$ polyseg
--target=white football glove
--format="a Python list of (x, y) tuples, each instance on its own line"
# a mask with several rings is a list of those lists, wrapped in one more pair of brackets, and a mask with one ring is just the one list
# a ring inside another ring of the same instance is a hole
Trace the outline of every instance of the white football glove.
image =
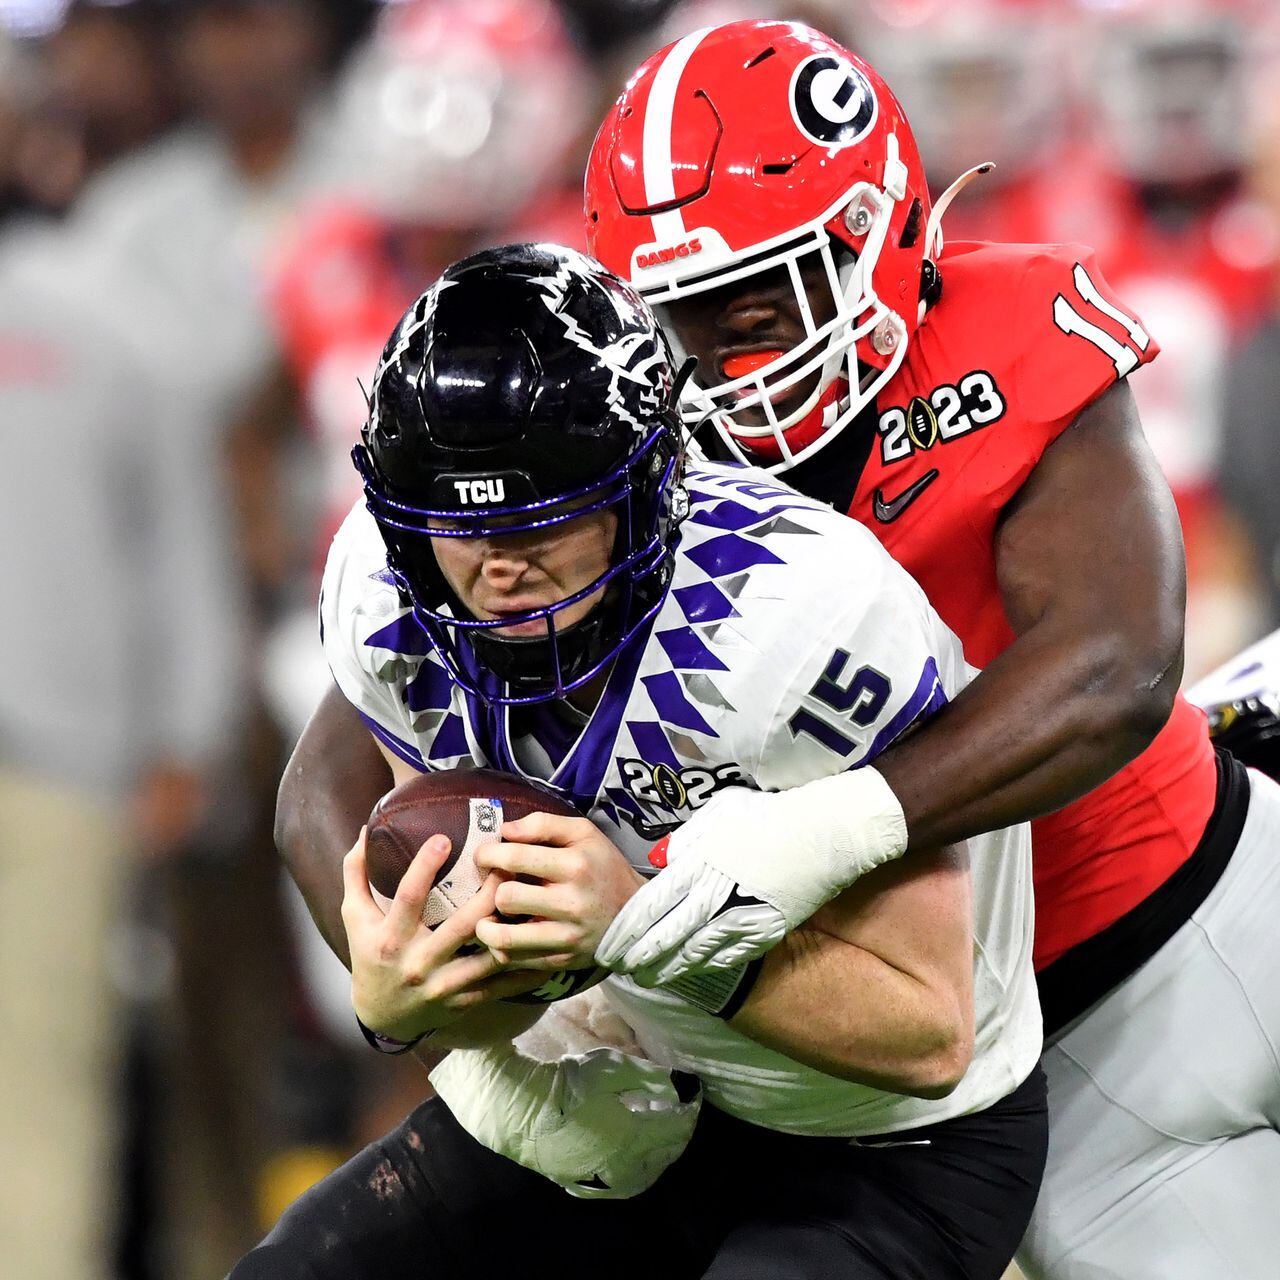
[(616, 972), (631, 974), (647, 986), (710, 970), (728, 968), (758, 958), (859, 877), (905, 851), (907, 835), (902, 806), (876, 769), (864, 767), (773, 794), (733, 787), (719, 792), (668, 839), (666, 868), (639, 890), (617, 915), (595, 954), (598, 962)]
[(430, 1074), (433, 1085), (460, 1124), (484, 1146), (552, 1180), (573, 1196), (584, 1198), (624, 1199), (648, 1189), (685, 1149), (695, 1127), (702, 1094), (694, 1076), (682, 1075), (686, 1101), (667, 1067), (611, 1048), (599, 1048), (552, 1062), (537, 1061), (510, 1045), (495, 1049), (455, 1050)]

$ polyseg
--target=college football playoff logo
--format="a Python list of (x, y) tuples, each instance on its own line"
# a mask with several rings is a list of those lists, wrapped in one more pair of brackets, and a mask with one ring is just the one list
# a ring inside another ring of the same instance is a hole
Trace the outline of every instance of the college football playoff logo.
[(877, 101), (871, 85), (866, 76), (848, 61), (829, 55), (815, 55), (801, 63), (794, 74), (791, 87), (791, 110), (796, 123), (805, 135), (821, 145), (833, 148), (845, 147), (859, 141), (871, 128), (877, 116)]
[(638, 813), (624, 812), (623, 817), (644, 838), (655, 839), (678, 828), (689, 815), (707, 802), (715, 792), (730, 786), (754, 786), (737, 763), (715, 766), (675, 768), (665, 763), (653, 764), (640, 759), (618, 759), (619, 768), (627, 790), (640, 809)]

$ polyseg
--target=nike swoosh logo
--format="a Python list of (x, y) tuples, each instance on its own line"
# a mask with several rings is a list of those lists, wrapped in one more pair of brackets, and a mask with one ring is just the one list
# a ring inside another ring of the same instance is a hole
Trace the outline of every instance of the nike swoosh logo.
[(891, 501), (886, 501), (881, 489), (875, 490), (873, 507), (875, 518), (882, 523), (890, 523), (898, 518), (940, 474), (937, 469), (931, 469), (903, 491)]

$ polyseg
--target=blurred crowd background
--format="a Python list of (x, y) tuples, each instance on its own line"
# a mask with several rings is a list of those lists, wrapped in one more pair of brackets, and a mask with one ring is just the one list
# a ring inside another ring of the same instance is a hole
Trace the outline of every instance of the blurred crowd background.
[(1280, 622), (1280, 15), (1268, 0), (810, 0), (800, 3), (646, 0), (0, 0), (0, 884), (0, 1274), (56, 1280), (216, 1280), (309, 1182), (399, 1119), (426, 1089), (419, 1066), (370, 1054), (355, 1036), (341, 976), (280, 873), (271, 836), (274, 789), (289, 750), (326, 680), (313, 621), (318, 572), (329, 536), (358, 493), (349, 458), (378, 351), (402, 310), (451, 259), (489, 243), (536, 237), (581, 246), (580, 176), (597, 120), (642, 57), (690, 29), (747, 15), (807, 19), (864, 53), (899, 90), (939, 191), (973, 163), (997, 163), (948, 213), (948, 236), (1092, 243), (1113, 285), (1162, 343), (1164, 356), (1133, 379), (1144, 422), (1180, 504), (1190, 566), (1188, 680)]

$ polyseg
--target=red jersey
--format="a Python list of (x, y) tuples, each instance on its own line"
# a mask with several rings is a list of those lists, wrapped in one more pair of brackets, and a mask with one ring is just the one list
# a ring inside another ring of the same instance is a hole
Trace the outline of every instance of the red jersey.
[[(948, 245), (941, 259), (943, 295), (917, 332), (900, 371), (877, 400), (878, 434), (848, 513), (871, 529), (920, 584), (943, 619), (960, 636), (970, 661), (983, 667), (1015, 638), (999, 598), (994, 539), (999, 516), (1028, 478), (1046, 448), (1110, 384), (1155, 357), (1159, 348), (1137, 318), (1114, 298), (1090, 250), (1077, 246), (1034, 246), (962, 242)], [(1197, 846), (1214, 808), (1218, 775), (1203, 713), (1179, 697), (1170, 721), (1142, 755), (1091, 794), (1033, 825), (1037, 918), (1035, 960), (1039, 969), (1121, 917), (1167, 880)]]
[(1160, 316), (1161, 343), (1167, 358), (1133, 387), (1146, 433), (1184, 512), (1212, 490), (1217, 464), (1222, 377), (1230, 344), (1254, 325), (1270, 305), (1280, 240), (1277, 223), (1255, 202), (1232, 195), (1166, 224), (1145, 209), (1134, 186), (1108, 167), (1099, 153), (1076, 145), (1049, 165), (1003, 186), (985, 199), (959, 201), (948, 213), (947, 227), (967, 238), (1025, 242), (1068, 242), (1086, 234), (1108, 279), (1138, 313)]

